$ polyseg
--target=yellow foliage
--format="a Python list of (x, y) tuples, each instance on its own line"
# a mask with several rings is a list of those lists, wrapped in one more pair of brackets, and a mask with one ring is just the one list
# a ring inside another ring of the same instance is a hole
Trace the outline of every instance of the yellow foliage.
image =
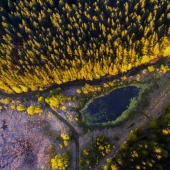
[(168, 71), (169, 71), (169, 67), (162, 64), (161, 66), (161, 70), (165, 73)]
[(19, 85), (21, 89), (22, 92), (28, 92), (28, 87), (21, 85)]
[(64, 110), (62, 111), (66, 110), (66, 106), (62, 106), (61, 109), (62, 110)]
[(105, 165), (101, 168), (103, 168), (103, 170), (109, 170), (109, 165), (105, 164), (107, 165)]
[(87, 90), (83, 90), (84, 95), (85, 94), (88, 94), (88, 91)]
[(0, 102), (4, 104), (9, 104), (10, 102), (9, 98), (4, 98), (6, 99), (1, 99)]
[(26, 110), (26, 106), (22, 104), (18, 105), (16, 109), (19, 111), (23, 111)]
[(122, 160), (120, 159), (118, 159), (118, 162), (121, 166), (122, 164)]
[(21, 88), (17, 87), (12, 87), (13, 90), (17, 93), (21, 93), (22, 92)]
[(67, 147), (69, 146), (69, 140), (64, 140), (64, 146)]
[(110, 148), (106, 148), (106, 152), (105, 150), (106, 154), (107, 154), (111, 152), (111, 149)]
[(158, 159), (159, 160), (163, 157), (160, 155), (156, 155), (156, 156)]
[(63, 140), (64, 146), (67, 147), (69, 146), (69, 142), (70, 138), (68, 134), (62, 133), (61, 136)]
[(162, 133), (165, 135), (169, 135), (170, 134), (170, 130), (164, 129), (163, 128)]
[(136, 169), (139, 169), (140, 170), (140, 165), (138, 165), (137, 164)]
[(154, 66), (148, 66), (148, 68), (149, 72), (153, 72), (155, 70)]
[(60, 149), (64, 148), (63, 147), (63, 145), (61, 144), (59, 144)]
[(153, 166), (152, 163), (148, 163), (148, 164), (151, 168)]
[(145, 144), (144, 147), (147, 148), (148, 148), (148, 145)]
[(69, 162), (70, 162), (68, 152), (64, 152), (61, 156), (61, 154), (57, 154), (55, 157), (51, 159), (51, 166), (52, 170), (68, 170)]
[(70, 138), (68, 134), (62, 133), (61, 136), (63, 140), (69, 140)]
[(150, 60), (149, 56), (145, 55), (143, 56), (142, 57), (141, 62), (142, 64), (145, 63), (149, 62)]
[(78, 117), (75, 117), (75, 121), (78, 121), (79, 120)]
[[(164, 50), (163, 55), (164, 56), (170, 56), (170, 45)], [(170, 13), (169, 12), (169, 14), (170, 14)]]
[(81, 89), (77, 89), (76, 91), (79, 95), (81, 93)]
[(161, 148), (157, 148), (159, 147), (155, 148), (155, 153), (161, 153)]
[(48, 118), (52, 118), (53, 117), (52, 113), (48, 113)]
[(85, 148), (83, 151), (83, 154), (87, 156), (91, 153), (90, 152), (89, 148)]
[(38, 98), (38, 102), (44, 102), (44, 97), (43, 96), (39, 96)]
[(106, 83), (103, 83), (103, 87), (105, 87), (105, 88), (110, 86)]
[(112, 164), (111, 166), (111, 170), (118, 170), (118, 168), (116, 167), (117, 166)]
[(27, 112), (29, 115), (33, 115), (38, 113), (42, 113), (43, 111), (41, 107), (39, 106), (31, 105), (33, 106), (31, 106), (27, 108)]
[(67, 96), (65, 96), (61, 94), (55, 94), (55, 91), (53, 95), (53, 92), (50, 96), (45, 99), (45, 102), (49, 104), (51, 107), (55, 107), (58, 108), (60, 104), (63, 104), (66, 99), (67, 101)]
[(100, 151), (104, 150), (104, 146), (101, 145), (98, 147), (99, 151)]
[(138, 153), (135, 151), (132, 152), (132, 157), (138, 157)]
[(33, 115), (34, 113), (34, 106), (30, 106), (27, 110), (27, 112), (29, 115)]

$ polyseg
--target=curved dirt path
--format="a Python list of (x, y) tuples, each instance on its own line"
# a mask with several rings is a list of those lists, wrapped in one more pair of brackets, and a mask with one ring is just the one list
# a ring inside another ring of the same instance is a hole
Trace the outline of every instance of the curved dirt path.
[(75, 141), (76, 151), (76, 170), (79, 170), (79, 139), (78, 134), (72, 125), (61, 116), (56, 112), (58, 111), (54, 111), (47, 103), (46, 106), (51, 113), (52, 111), (53, 115), (54, 115), (65, 124), (67, 125), (72, 133), (74, 141)]

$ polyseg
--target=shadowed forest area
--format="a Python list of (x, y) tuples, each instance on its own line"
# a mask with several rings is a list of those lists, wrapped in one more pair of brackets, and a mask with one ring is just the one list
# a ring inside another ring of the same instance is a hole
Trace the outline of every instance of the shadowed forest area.
[(38, 0), (22, 0), (9, 0), (0, 2), (0, 21), (1, 25), (0, 34), (0, 89), (8, 93), (18, 93), (30, 91), (40, 90), (54, 83), (59, 84), (76, 80), (89, 80), (98, 79), (102, 76), (109, 75), (115, 75), (126, 72), (132, 68), (148, 62), (156, 58), (170, 55), (169, 37), (170, 33), (170, 5), (168, 0), (135, 0), (123, 1), (105, 0), (101, 1), (99, 0), (87, 1), (75, 0), (71, 2), (66, 0), (55, 1), (51, 0), (42, 1)]

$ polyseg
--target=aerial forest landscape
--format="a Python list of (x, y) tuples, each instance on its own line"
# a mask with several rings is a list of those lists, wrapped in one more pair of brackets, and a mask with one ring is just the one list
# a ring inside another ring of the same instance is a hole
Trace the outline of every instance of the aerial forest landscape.
[(0, 0), (0, 170), (170, 170), (170, 0), (67, 0)]

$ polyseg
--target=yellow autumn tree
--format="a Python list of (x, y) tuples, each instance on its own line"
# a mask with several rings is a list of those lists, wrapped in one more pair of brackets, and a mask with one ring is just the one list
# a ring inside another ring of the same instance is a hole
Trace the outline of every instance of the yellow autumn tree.
[(53, 158), (51, 160), (51, 169), (54, 170), (68, 170), (70, 161), (69, 154), (68, 152), (64, 152), (63, 154), (58, 154)]

